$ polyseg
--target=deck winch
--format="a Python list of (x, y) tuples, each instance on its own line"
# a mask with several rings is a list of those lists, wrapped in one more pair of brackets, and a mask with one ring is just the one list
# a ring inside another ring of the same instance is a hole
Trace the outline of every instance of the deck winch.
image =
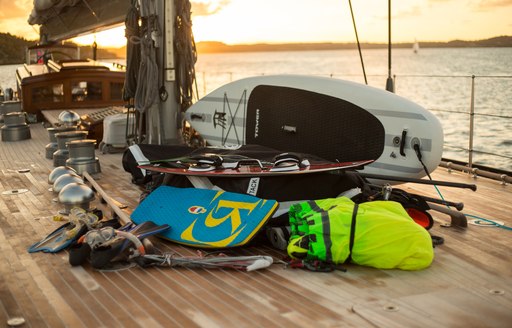
[(57, 139), (58, 146), (58, 150), (53, 153), (53, 157), (54, 167), (66, 165), (66, 161), (69, 157), (69, 151), (67, 148), (67, 143), (74, 140), (83, 140), (87, 135), (87, 131), (70, 131), (57, 133), (55, 135)]
[(58, 150), (58, 146), (57, 139), (55, 135), (57, 133), (63, 132), (74, 131), (76, 130), (76, 127), (72, 127), (62, 126), (60, 127), (53, 127), (47, 128), (48, 133), (50, 142), (45, 147), (45, 157), (48, 159), (53, 159), (53, 156), (54, 152)]
[(4, 115), (15, 112), (20, 112), (22, 111), (21, 106), (21, 102), (18, 100), (14, 100), (2, 101), (1, 98), (1, 94), (0, 96), (0, 123), (4, 123)]
[(90, 139), (85, 139), (81, 140), (74, 140), (66, 143), (69, 153), (69, 159), (66, 160), (66, 165), (76, 170), (80, 175), (85, 171), (91, 174), (93, 174), (101, 172), (99, 160), (95, 155), (95, 150), (96, 140)]
[(31, 138), (30, 128), (26, 121), (26, 117), (25, 113), (21, 112), (12, 112), (4, 115), (4, 125), (1, 129), (1, 135), (2, 141), (17, 141), (29, 139)]

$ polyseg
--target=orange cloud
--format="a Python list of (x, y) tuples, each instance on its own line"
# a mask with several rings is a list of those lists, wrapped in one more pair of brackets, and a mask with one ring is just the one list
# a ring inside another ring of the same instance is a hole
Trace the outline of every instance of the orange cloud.
[(23, 37), (27, 39), (38, 39), (38, 31), (27, 23), (28, 18), (33, 6), (33, 0), (18, 0), (12, 1), (4, 0), (0, 0), (0, 31)]
[(231, 3), (231, 0), (206, 0), (204, 1), (191, 1), (193, 15), (197, 17), (200, 16), (207, 16), (215, 14), (222, 10), (225, 7)]
[[(415, 5), (417, 6), (410, 7), (409, 9), (400, 11), (401, 12), (395, 13), (393, 15), (393, 19), (404, 18), (409, 18), (419, 16), (422, 14), (422, 11), (420, 7), (420, 6)], [(387, 15), (386, 18), (387, 20)]]
[(512, 0), (494, 0), (490, 1), (480, 1), (477, 6), (478, 9), (492, 9), (504, 7), (512, 6)]
[(0, 0), (0, 18), (22, 18), (27, 19), (29, 15), (33, 5), (33, 0), (15, 0), (17, 1)]

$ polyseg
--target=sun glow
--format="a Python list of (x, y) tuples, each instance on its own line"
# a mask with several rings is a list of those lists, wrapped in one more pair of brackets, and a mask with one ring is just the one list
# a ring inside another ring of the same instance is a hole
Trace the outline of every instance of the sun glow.
[[(340, 0), (260, 0), (256, 1), (240, 0), (190, 0), (192, 7), (193, 30), (196, 41), (218, 41), (230, 44), (297, 42), (354, 42), (354, 35), (348, 2)], [(408, 1), (394, 1), (392, 5), (392, 18), (393, 42), (413, 42), (415, 38), (421, 41), (478, 40), (503, 35), (512, 35), (512, 25), (509, 20), (512, 15), (512, 0), (481, 1), (455, 0), (410, 0)], [(364, 42), (387, 42), (387, 1), (379, 0), (352, 1), (360, 40)], [(29, 39), (37, 39), (39, 26), (29, 26), (26, 21), (34, 3), (31, 0), (0, 2), (0, 31), (9, 33)], [(79, 44), (89, 45), (96, 41), (100, 47), (120, 47), (126, 44), (124, 26), (72, 39)]]
[(118, 48), (122, 47), (126, 45), (125, 30), (125, 26), (121, 26), (95, 33), (82, 36), (71, 39), (71, 41), (76, 43), (79, 45), (91, 45), (95, 40), (99, 48), (100, 47), (107, 48)]
[[(261, 0), (257, 1), (237, 0), (196, 0), (192, 2), (192, 27), (196, 41), (218, 41), (229, 44), (274, 43), (317, 42), (354, 42), (355, 38), (349, 7), (346, 2), (335, 0), (322, 0), (321, 4), (311, 0)], [(468, 7), (460, 6), (462, 0), (444, 1), (430, 1), (427, 5), (420, 0), (393, 3), (392, 12), (393, 42), (434, 41), (448, 41), (456, 39), (475, 40), (512, 34), (512, 26), (508, 19), (512, 14), (512, 3), (504, 2), (499, 8), (495, 5), (474, 4)], [(354, 2), (353, 7), (360, 40), (364, 42), (387, 42), (388, 35), (387, 30), (388, 19), (387, 14), (387, 3), (380, 0), (368, 0), (364, 2)], [(123, 25), (109, 30), (75, 38), (72, 40), (83, 45), (89, 45), (96, 41), (99, 47), (121, 47), (126, 45)], [(458, 11), (458, 17), (447, 17), (445, 13), (452, 13)]]
[[(219, 41), (230, 44), (241, 43), (318, 42), (353, 42), (355, 38), (349, 6), (346, 1), (334, 0), (313, 1), (309, 0), (260, 0), (256, 1), (238, 0), (192, 0), (193, 28), (196, 41)], [(399, 2), (395, 1), (391, 7), (393, 38), (393, 42), (413, 42), (415, 38), (422, 41), (476, 40), (512, 34), (512, 25), (509, 18), (512, 14), (512, 1), (474, 1), (469, 3), (464, 0), (410, 0)], [(360, 40), (364, 42), (387, 42), (388, 2), (380, 0), (353, 1), (353, 9)]]
[[(194, 7), (192, 8), (193, 30), (196, 41), (219, 41), (229, 44), (270, 43), (314, 41), (321, 42), (339, 39), (340, 32), (343, 28), (343, 19), (340, 19), (340, 5), (335, 3), (335, 9), (330, 12), (321, 10), (313, 2), (298, 1), (294, 3), (287, 1), (279, 1), (263, 0), (252, 2), (231, 0), (228, 4), (210, 15), (195, 15)], [(329, 23), (323, 25), (316, 22), (320, 15)], [(308, 8), (312, 10), (302, 10)]]

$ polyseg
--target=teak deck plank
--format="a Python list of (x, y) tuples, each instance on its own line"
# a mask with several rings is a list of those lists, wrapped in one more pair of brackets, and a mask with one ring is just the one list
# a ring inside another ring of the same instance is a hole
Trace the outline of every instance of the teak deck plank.
[[(512, 267), (511, 232), (503, 229), (469, 225), (467, 229), (441, 227), (440, 223), (451, 222), (446, 214), (430, 211), (436, 222), (430, 233), (445, 238), (445, 244), (435, 247), (435, 259), (431, 267), (421, 271), (382, 270), (354, 265), (346, 265), (348, 272), (315, 273), (275, 264), (269, 269), (248, 273), (225, 270), (150, 268), (129, 267), (115, 272), (93, 270), (89, 264), (74, 268), (69, 265), (67, 251), (54, 254), (28, 253), (27, 248), (64, 223), (52, 220), (63, 207), (54, 200), (57, 196), (49, 190), (47, 179), (54, 162), (45, 158), (45, 145), (49, 142), (46, 130), (40, 124), (32, 124), (30, 140), (0, 143), (0, 191), (28, 189), (26, 193), (0, 194), (0, 277), (0, 327), (13, 317), (23, 317), (27, 327), (206, 327), (298, 327), (326, 326), (361, 327), (414, 327), (471, 326), (509, 327), (512, 320)], [(445, 199), (465, 204), (464, 213), (500, 220), (512, 226), (512, 188), (482, 177), (475, 179), (467, 174), (439, 168), (432, 175), (433, 179), (476, 184), (479, 189), (475, 192), (465, 189), (438, 187)], [(93, 178), (116, 201), (128, 207), (124, 210), (129, 214), (137, 206), (142, 189), (132, 184), (130, 174), (123, 171), (120, 154), (101, 154), (97, 152), (102, 172)], [(285, 254), (263, 245), (245, 247), (232, 251), (242, 255), (269, 255), (279, 258)], [(183, 256), (195, 256), (195, 249), (155, 239), (156, 246), (161, 250)], [(416, 184), (404, 184), (396, 187), (414, 193), (440, 198), (433, 186)], [(97, 199), (96, 206), (103, 206)]]

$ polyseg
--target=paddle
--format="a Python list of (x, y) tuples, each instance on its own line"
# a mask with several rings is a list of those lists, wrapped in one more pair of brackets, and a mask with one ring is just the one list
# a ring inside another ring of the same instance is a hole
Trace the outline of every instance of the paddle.
[(450, 182), (446, 181), (434, 180), (428, 180), (412, 178), (405, 178), (392, 176), (364, 173), (359, 172), (360, 176), (365, 178), (372, 179), (393, 181), (402, 182), (422, 184), (443, 186), (448, 187), (453, 187), (457, 188), (470, 189), (473, 191), (477, 191), (477, 186), (473, 184), (469, 184)]

